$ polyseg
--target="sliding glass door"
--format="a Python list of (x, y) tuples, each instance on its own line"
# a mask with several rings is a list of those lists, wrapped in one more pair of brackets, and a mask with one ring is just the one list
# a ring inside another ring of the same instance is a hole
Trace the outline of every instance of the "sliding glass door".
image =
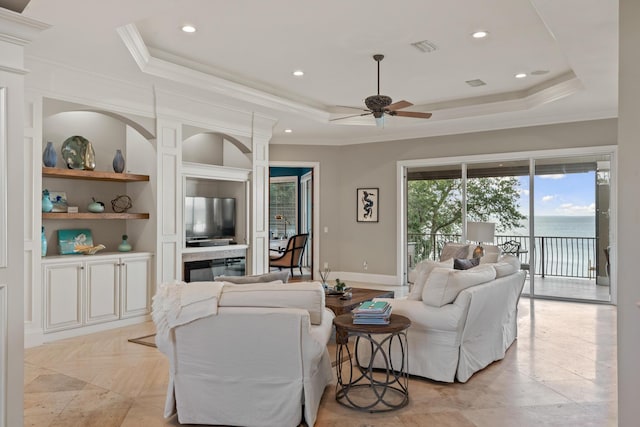
[(611, 218), (610, 196), (611, 170), (611, 153), (590, 155), (536, 156), (501, 160), (496, 156), (490, 160), (478, 161), (472, 158), (456, 164), (406, 167), (406, 175), (407, 272), (419, 261), (426, 258), (438, 259), (442, 244), (447, 241), (466, 241), (465, 224), (470, 221), (489, 222), (495, 224), (495, 235), (491, 243), (502, 246), (510, 242), (510, 250), (519, 257), (523, 268), (529, 273), (522, 293), (534, 297), (611, 302), (610, 274)]

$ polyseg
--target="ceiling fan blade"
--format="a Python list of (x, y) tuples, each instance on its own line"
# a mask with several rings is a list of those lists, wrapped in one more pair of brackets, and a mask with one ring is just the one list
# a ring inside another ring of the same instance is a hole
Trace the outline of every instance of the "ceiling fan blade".
[(432, 113), (419, 112), (405, 111), (394, 111), (393, 115), (398, 116), (407, 117), (418, 118), (422, 118), (426, 119), (431, 118), (432, 114)]
[(331, 119), (328, 120), (330, 121), (334, 121), (346, 119), (355, 117), (359, 117), (373, 114), (371, 112), (367, 112), (367, 113), (351, 115), (348, 116)]
[(413, 105), (413, 104), (405, 100), (403, 100), (391, 104), (386, 107), (387, 109), (392, 110), (397, 110), (409, 107)]
[(345, 108), (354, 110), (367, 111), (367, 112), (371, 110), (369, 110), (364, 108), (358, 107), (349, 106), (339, 105), (334, 106), (337, 108)]

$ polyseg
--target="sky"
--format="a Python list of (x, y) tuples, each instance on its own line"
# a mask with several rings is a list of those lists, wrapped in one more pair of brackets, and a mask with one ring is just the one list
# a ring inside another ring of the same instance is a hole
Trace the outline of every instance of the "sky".
[[(537, 175), (534, 182), (535, 192), (535, 202), (536, 216), (590, 216), (595, 214), (595, 172), (548, 175)], [(528, 216), (529, 212), (529, 176), (519, 177), (521, 198), (519, 211)]]

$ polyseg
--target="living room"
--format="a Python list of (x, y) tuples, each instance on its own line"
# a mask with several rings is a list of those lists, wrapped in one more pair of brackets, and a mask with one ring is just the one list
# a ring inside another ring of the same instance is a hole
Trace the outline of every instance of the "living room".
[[(273, 131), (274, 120), (258, 107), (253, 112), (244, 110), (231, 98), (222, 95), (211, 98), (200, 88), (140, 72), (130, 57), (120, 76), (110, 72), (109, 58), (105, 55), (101, 62), (104, 73), (87, 72), (77, 64), (64, 66), (42, 55), (44, 41), (36, 39), (32, 50), (25, 45), (25, 67), (31, 72), (24, 75), (26, 130), (14, 122), (23, 118), (10, 115), (8, 121), (9, 141), (28, 139), (26, 161), (9, 150), (7, 200), (26, 200), (26, 207), (17, 220), (14, 212), (8, 212), (8, 241), (25, 241), (24, 260), (16, 261), (16, 255), (8, 250), (8, 278), (2, 277), (2, 283), (8, 283), (9, 343), (22, 343), (24, 330), (38, 330), (42, 321), (41, 305), (30, 300), (40, 286), (40, 211), (32, 208), (40, 198), (39, 175), (41, 171), (42, 107), (45, 98), (80, 104), (89, 109), (109, 112), (150, 123), (156, 155), (149, 174), (153, 186), (162, 181), (151, 193), (151, 218), (140, 228), (153, 235), (149, 245), (155, 259), (153, 271), (158, 283), (179, 277), (181, 233), (170, 229), (174, 220), (166, 214), (176, 209), (181, 177), (166, 172), (181, 162), (178, 154), (184, 126), (194, 126), (234, 135), (252, 143), (252, 171), (263, 171), (250, 185), (252, 194), (264, 193), (268, 180), (264, 170), (271, 162), (302, 163), (316, 162), (319, 166), (317, 204), (317, 267), (326, 263), (346, 281), (360, 281), (364, 278), (391, 286), (402, 283), (398, 244), (398, 162), (416, 159), (449, 158), (534, 152), (552, 153), (556, 150), (588, 150), (609, 147), (617, 160), (617, 229), (621, 231), (616, 243), (617, 300), (619, 372), (630, 372), (619, 377), (619, 408), (617, 418), (620, 425), (629, 425), (637, 410), (626, 398), (637, 383), (631, 361), (638, 350), (632, 325), (637, 323), (638, 310), (635, 304), (640, 298), (633, 286), (633, 262), (630, 257), (637, 232), (632, 215), (636, 201), (622, 195), (633, 194), (634, 159), (638, 158), (633, 136), (637, 126), (632, 118), (636, 108), (632, 88), (624, 86), (635, 73), (637, 64), (621, 64), (619, 111), (607, 111), (574, 120), (549, 118), (538, 123), (504, 119), (503, 126), (482, 129), (476, 119), (462, 119), (457, 132), (445, 132), (446, 120), (435, 122), (440, 131), (409, 128), (411, 136), (398, 136), (384, 142), (379, 130), (364, 144), (355, 137), (344, 137), (345, 143), (335, 143), (341, 137), (317, 139), (315, 143), (296, 143), (294, 126), (293, 138)], [(379, 188), (380, 201), (377, 224), (357, 223), (355, 219), (355, 191), (363, 186)], [(268, 249), (268, 228), (248, 238), (252, 251), (250, 265), (252, 272), (266, 271)], [(633, 30), (625, 31), (636, 6), (622, 1), (620, 7), (629, 7), (629, 14), (620, 14), (621, 58), (633, 49), (626, 45), (638, 37)], [(18, 390), (23, 379), (14, 377), (22, 361), (21, 352), (11, 348), (7, 356), (9, 364), (6, 380), (11, 390)], [(383, 79), (393, 76), (390, 56), (382, 63)], [(367, 53), (363, 67), (374, 75), (372, 52)], [(122, 39), (114, 35), (110, 42), (125, 56)], [(14, 188), (13, 182), (25, 182), (26, 196)], [(48, 23), (64, 22), (60, 9)], [(465, 129), (465, 122), (474, 121), (477, 127), (473, 130)], [(21, 406), (11, 396), (8, 408)], [(172, 188), (174, 198), (166, 198), (166, 188)], [(16, 279), (24, 286), (12, 291)], [(176, 164), (162, 163), (172, 155)], [(9, 420), (20, 419), (9, 409)], [(29, 173), (23, 176), (22, 167), (26, 163)], [(43, 9), (31, 17), (46, 16)], [(357, 132), (358, 126), (351, 126), (349, 132)]]

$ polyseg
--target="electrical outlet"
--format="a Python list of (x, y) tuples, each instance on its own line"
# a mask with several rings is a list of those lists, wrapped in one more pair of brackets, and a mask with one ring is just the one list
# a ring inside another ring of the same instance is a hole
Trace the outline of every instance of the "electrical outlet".
[(363, 269), (366, 270), (368, 269), (368, 264), (366, 260), (363, 263)]
[(324, 269), (327, 269), (329, 266), (328, 262), (324, 262)]

